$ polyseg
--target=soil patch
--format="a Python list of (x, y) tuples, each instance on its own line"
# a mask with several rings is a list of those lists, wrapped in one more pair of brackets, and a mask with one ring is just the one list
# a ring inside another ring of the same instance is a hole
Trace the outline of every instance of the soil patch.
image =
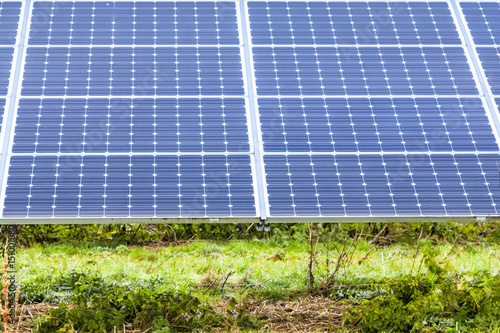
[(341, 312), (348, 306), (327, 298), (308, 296), (295, 301), (281, 302), (274, 302), (274, 303), (259, 301), (251, 301), (246, 303), (249, 313), (268, 323), (263, 328), (272, 332), (301, 332), (328, 331), (332, 332), (341, 325), (342, 320), (342, 316)]

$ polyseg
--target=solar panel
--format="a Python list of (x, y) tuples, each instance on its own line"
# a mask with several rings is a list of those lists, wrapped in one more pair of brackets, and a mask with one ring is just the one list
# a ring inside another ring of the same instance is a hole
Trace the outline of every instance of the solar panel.
[(489, 130), (492, 125), (491, 115), (484, 107), (478, 82), (471, 70), (469, 49), (463, 47), (451, 9), (446, 2), (271, 2), (253, 1), (248, 3), (252, 30), (256, 82), (262, 125), (269, 199), (269, 216), (297, 217), (368, 216), (400, 216), (497, 215), (497, 196), (498, 172), (495, 166), (498, 150), (497, 129)]
[(12, 45), (16, 44), (16, 38), (21, 6), (21, 2), (17, 1), (0, 1), (0, 30), (2, 33), (0, 36), (0, 45)]
[(59, 218), (114, 217), (148, 218), (161, 217), (256, 217), (246, 107), (235, 2), (149, 2), (33, 1), (30, 32), (24, 57), (24, 72), (17, 110), (3, 217)]
[(5, 106), (0, 164), (2, 221), (119, 221), (229, 222), (234, 221), (317, 221), (397, 219), (453, 219), (497, 216), (500, 199), (499, 149), (500, 59), (500, 1), (469, 2), (427, 1), (385, 1), (265, 0), (237, 1), (28, 0), (0, 2), (0, 53), (0, 110)]
[(497, 0), (493, 2), (465, 2), (461, 3), (464, 15), (474, 42), (477, 45), (492, 45), (500, 43), (500, 22), (497, 20), (500, 15), (500, 4)]

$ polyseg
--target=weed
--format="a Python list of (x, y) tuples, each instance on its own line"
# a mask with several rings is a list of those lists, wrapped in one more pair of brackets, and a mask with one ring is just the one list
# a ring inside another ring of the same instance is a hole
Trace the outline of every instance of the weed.
[(437, 258), (435, 251), (428, 249), (424, 252), (424, 262), (430, 274), (424, 275), (406, 275), (395, 278), (385, 278), (374, 281), (369, 284), (373, 292), (370, 298), (358, 301), (358, 306), (352, 307), (345, 311), (345, 323), (360, 327), (366, 332), (450, 332), (461, 326), (461, 332), (489, 332), (494, 327), (498, 327), (500, 315), (500, 276), (484, 272), (476, 274), (452, 274), (447, 267), (445, 260)]
[[(165, 332), (189, 331), (199, 328), (232, 326), (258, 328), (259, 324), (255, 319), (245, 314), (244, 308), (237, 307), (235, 302), (228, 303), (227, 314), (217, 314), (210, 305), (202, 305), (198, 298), (183, 293), (156, 292), (146, 288), (119, 286), (110, 286), (103, 288), (102, 280), (80, 273), (75, 273), (71, 283), (78, 292), (71, 300), (72, 306), (70, 307), (64, 302), (57, 308), (50, 311), (50, 315), (42, 317), (37, 324), (37, 331), (41, 333), (59, 332), (67, 326), (79, 331), (93, 332), (110, 331), (117, 327), (129, 326), (143, 330), (151, 328), (153, 332)], [(100, 288), (100, 292), (96, 292), (96, 288)]]

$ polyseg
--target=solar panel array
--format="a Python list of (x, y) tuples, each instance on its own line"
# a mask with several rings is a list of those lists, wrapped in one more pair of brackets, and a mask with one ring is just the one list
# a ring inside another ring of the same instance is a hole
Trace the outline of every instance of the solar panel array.
[(24, 1), (0, 1), (0, 109), (4, 109), (0, 169), (2, 217), (6, 219), (97, 218), (154, 218), (224, 220), (246, 219), (325, 221), (338, 219), (411, 217), (420, 218), (498, 216), (500, 200), (499, 172), (500, 38), (500, 1), (335, 1), (273, 0), (233, 1), (30, 0)]

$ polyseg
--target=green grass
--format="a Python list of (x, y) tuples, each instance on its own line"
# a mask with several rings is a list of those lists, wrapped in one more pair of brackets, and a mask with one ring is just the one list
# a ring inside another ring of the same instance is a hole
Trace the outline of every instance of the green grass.
[[(190, 294), (224, 312), (232, 297), (240, 304), (250, 304), (249, 315), (261, 307), (262, 301), (293, 300), (305, 304), (302, 314), (305, 323), (309, 311), (307, 302), (314, 304), (321, 299), (337, 313), (335, 328), (361, 330), (372, 324), (390, 328), (407, 316), (393, 316), (384, 322), (374, 315), (368, 323), (361, 323), (356, 319), (345, 323), (355, 325), (346, 328), (342, 320), (350, 317), (345, 313), (353, 313), (358, 318), (368, 318), (373, 305), (380, 301), (380, 313), (389, 317), (387, 306), (421, 316), (415, 323), (436, 332), (453, 328), (457, 325), (468, 325), (470, 332), (495, 331), (487, 316), (498, 316), (497, 305), (490, 309), (487, 294), (499, 295), (500, 249), (500, 229), (495, 225), (482, 225), (436, 224), (430, 225), (392, 224), (384, 226), (369, 225), (316, 226), (302, 225), (274, 227), (271, 233), (255, 233), (235, 234), (232, 229), (185, 229), (175, 226), (178, 240), (196, 239), (180, 245), (157, 246), (157, 241), (165, 236), (164, 230), (109, 228), (87, 229), (68, 228), (58, 232), (43, 229), (37, 230), (40, 234), (27, 233), (23, 243), (32, 245), (18, 250), (18, 272), (22, 278), (21, 303), (59, 303), (73, 300), (73, 306), (83, 299), (83, 306), (94, 296), (107, 295), (108, 291), (157, 293), (168, 292)], [(401, 299), (405, 299), (406, 291), (414, 292), (414, 286), (432, 287), (432, 292), (403, 306), (392, 295), (402, 289)], [(313, 244), (317, 244), (314, 263), (315, 284), (311, 290), (308, 285), (308, 268), (310, 256), (310, 230)], [(282, 316), (294, 321), (281, 306), (286, 302), (265, 305), (275, 308), (274, 322), (265, 327), (271, 329), (283, 322)], [(335, 269), (342, 249), (347, 250), (347, 258), (339, 268), (333, 286), (321, 288)], [(478, 309), (461, 317), (462, 304), (478, 304)], [(222, 281), (231, 272), (222, 294)], [(213, 239), (234, 238), (245, 238), (230, 241)], [(431, 296), (444, 291), (449, 290), (440, 297)], [(314, 315), (320, 314), (321, 308), (313, 311)], [(203, 236), (213, 240), (199, 240)]]
[[(235, 297), (239, 302), (245, 299), (285, 299), (291, 296), (307, 292), (307, 268), (309, 260), (309, 245), (306, 239), (287, 241), (285, 246), (274, 240), (255, 240), (231, 241), (230, 242), (196, 241), (180, 246), (156, 247), (100, 247), (90, 243), (58, 243), (45, 246), (40, 245), (19, 249), (18, 270), (24, 285), (47, 286), (57, 283), (70, 271), (79, 270), (95, 274), (114, 283), (123, 284), (138, 282), (159, 278), (165, 282), (156, 287), (163, 290), (189, 292), (205, 301), (215, 301), (223, 298), (219, 290), (223, 278), (231, 271), (224, 294)], [(353, 255), (352, 264), (339, 270), (338, 282), (347, 284), (362, 280), (405, 275), (418, 270), (422, 256), (420, 252), (414, 260), (416, 246), (396, 245), (377, 248), (362, 239)], [(485, 271), (496, 273), (500, 271), (500, 245), (486, 243), (472, 246), (444, 243), (432, 246), (437, 250), (437, 259), (446, 264), (452, 273), (474, 273)], [(314, 273), (317, 285), (323, 283), (334, 268), (342, 243), (332, 242), (318, 243)], [(266, 260), (269, 256), (278, 252), (283, 260)], [(362, 263), (355, 263), (371, 251)], [(64, 290), (55, 295), (62, 297), (66, 295)], [(430, 241), (422, 240), (420, 247), (424, 246)], [(422, 265), (421, 272), (425, 273), (426, 267)], [(205, 291), (213, 283), (209, 292)], [(327, 249), (329, 263), (327, 268)]]

